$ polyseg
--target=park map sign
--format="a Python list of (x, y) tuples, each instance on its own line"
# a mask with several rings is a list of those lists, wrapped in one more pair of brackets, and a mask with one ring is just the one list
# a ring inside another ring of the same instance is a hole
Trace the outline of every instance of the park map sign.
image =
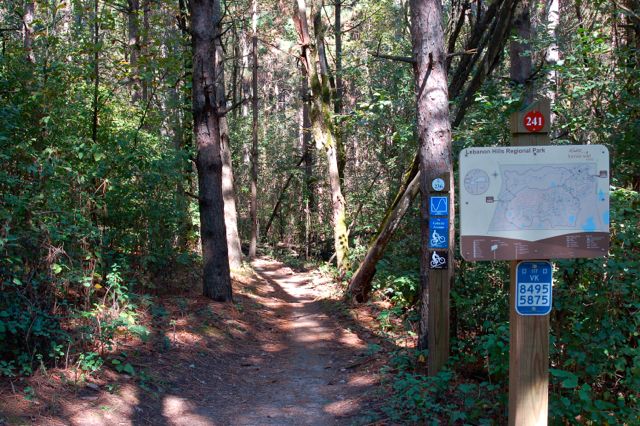
[(463, 258), (468, 261), (497, 260), (520, 260), (550, 258), (590, 258), (607, 255), (609, 241), (609, 157), (607, 148), (600, 145), (570, 145), (566, 146), (533, 146), (478, 148), (465, 148), (460, 155), (460, 249)]

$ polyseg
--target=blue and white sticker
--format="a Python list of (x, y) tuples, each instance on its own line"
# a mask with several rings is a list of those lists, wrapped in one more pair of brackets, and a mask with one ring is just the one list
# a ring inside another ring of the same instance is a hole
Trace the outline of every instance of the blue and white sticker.
[(449, 216), (449, 196), (430, 196), (430, 216)]
[(433, 190), (436, 191), (443, 191), (445, 187), (445, 181), (441, 178), (436, 178), (432, 180), (431, 185)]
[(526, 261), (518, 263), (516, 273), (516, 289), (515, 300), (516, 304), (515, 308), (517, 313), (524, 316), (541, 316), (550, 314), (552, 306), (552, 282), (553, 268), (551, 262), (547, 261)]
[(429, 237), (428, 248), (433, 249), (445, 249), (449, 247), (449, 218), (439, 218), (431, 217), (429, 220)]

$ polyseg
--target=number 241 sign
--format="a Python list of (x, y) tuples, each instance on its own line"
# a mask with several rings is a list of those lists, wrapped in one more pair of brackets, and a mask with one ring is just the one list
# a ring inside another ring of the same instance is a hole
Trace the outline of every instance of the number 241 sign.
[(523, 118), (523, 124), (527, 131), (532, 132), (538, 132), (544, 128), (545, 123), (544, 116), (541, 112), (536, 110), (533, 110), (526, 113)]

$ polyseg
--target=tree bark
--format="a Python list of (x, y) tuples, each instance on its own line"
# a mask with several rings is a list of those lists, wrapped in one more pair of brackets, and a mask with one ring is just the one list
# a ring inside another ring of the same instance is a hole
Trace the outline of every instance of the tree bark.
[(130, 72), (131, 74), (129, 81), (132, 103), (137, 103), (142, 97), (140, 77), (140, 72), (138, 65), (140, 53), (139, 22), (139, 13), (140, 9), (139, 0), (128, 0), (127, 14), (128, 26), (128, 40)]
[(531, 46), (531, 32), (530, 7), (529, 0), (522, 0), (519, 12), (512, 23), (518, 40), (511, 40), (509, 56), (511, 60), (510, 76), (511, 80), (523, 90), (523, 94), (522, 101), (524, 105), (530, 104), (533, 100), (534, 93), (533, 82), (531, 78), (532, 67)]
[(99, 46), (100, 36), (99, 13), (99, 0), (94, 0), (93, 23), (93, 71), (93, 91), (92, 108), (93, 112), (92, 117), (92, 140), (94, 144), (97, 143), (98, 134), (99, 96), (99, 86), (100, 82), (99, 67), (99, 56), (100, 50)]
[(252, 97), (252, 137), (251, 160), (251, 192), (250, 209), (251, 231), (249, 251), (249, 257), (252, 261), (256, 257), (258, 234), (257, 199), (258, 161), (258, 75), (257, 71), (258, 67), (257, 44), (257, 0), (253, 0), (252, 3)]
[(318, 54), (318, 45), (323, 42), (321, 36), (323, 32), (321, 15), (321, 3), (315, 7), (314, 31), (316, 36), (315, 45), (310, 36), (308, 24), (306, 4), (305, 0), (296, 0), (294, 4), (294, 22), (302, 51), (301, 56), (305, 74), (308, 80), (311, 91), (310, 114), (312, 133), (317, 146), (325, 150), (329, 171), (328, 175), (331, 192), (332, 212), (332, 220), (334, 239), (334, 245), (337, 261), (337, 265), (341, 275), (345, 275), (351, 268), (349, 261), (349, 245), (345, 214), (346, 210), (346, 203), (342, 194), (338, 161), (338, 145), (335, 133), (332, 94), (328, 74), (317, 68), (317, 64), (322, 65), (322, 61)]
[(218, 301), (231, 301), (232, 297), (226, 230), (224, 219), (224, 204), (222, 194), (222, 166), (219, 116), (216, 110), (216, 72), (214, 40), (218, 35), (214, 25), (214, 0), (190, 0), (193, 61), (192, 85), (194, 132), (197, 149), (196, 163), (198, 174), (200, 220), (201, 226), (201, 238), (203, 258), (203, 292), (205, 296)]
[(551, 68), (547, 74), (548, 84), (549, 86), (546, 95), (551, 103), (550, 125), (552, 132), (557, 134), (557, 132), (553, 130), (556, 120), (556, 116), (553, 111), (555, 105), (558, 83), (558, 73), (556, 69), (554, 69), (560, 59), (559, 54), (558, 38), (557, 33), (557, 28), (560, 22), (559, 5), (559, 0), (548, 0), (547, 23), (547, 29), (549, 38), (552, 40), (546, 52), (546, 61)]
[[(224, 204), (224, 215), (228, 248), (229, 262), (230, 268), (235, 269), (239, 269), (242, 265), (242, 254), (240, 241), (237, 224), (237, 212), (235, 198), (234, 179), (230, 147), (230, 142), (229, 129), (226, 115), (220, 116), (220, 134), (222, 169), (222, 192)], [(215, 40), (216, 58), (215, 56), (216, 78), (216, 96), (218, 111), (224, 111), (226, 107), (225, 81), (223, 49), (221, 37), (217, 36)], [(215, 2), (214, 7), (214, 16), (217, 34), (222, 34), (222, 15), (219, 2)]]
[(35, 17), (35, 1), (25, 1), (24, 13), (22, 19), (23, 44), (25, 53), (26, 59), (29, 63), (34, 64), (35, 62), (35, 55), (33, 49), (33, 21)]
[[(429, 348), (432, 353), (436, 348), (430, 347), (434, 340), (433, 334), (437, 332), (448, 341), (448, 322), (438, 324), (444, 330), (429, 330), (428, 325), (434, 323), (428, 320), (434, 302), (448, 304), (448, 288), (453, 279), (453, 267), (451, 262), (447, 271), (437, 271), (446, 275), (442, 283), (432, 282), (434, 278), (433, 272), (429, 270), (429, 252), (427, 248), (429, 241), (429, 213), (428, 198), (430, 183), (433, 179), (449, 174), (449, 223), (449, 259), (453, 260), (454, 233), (453, 220), (454, 191), (453, 164), (451, 148), (451, 126), (449, 118), (448, 94), (446, 64), (447, 57), (444, 49), (444, 37), (442, 25), (442, 6), (440, 0), (412, 0), (410, 5), (412, 17), (411, 24), (413, 54), (415, 61), (415, 84), (417, 108), (417, 132), (420, 146), (421, 234), (420, 278), (421, 286), (421, 296), (418, 347), (422, 349)], [(434, 292), (438, 291), (446, 292), (436, 300)]]
[(313, 174), (314, 162), (314, 149), (311, 138), (311, 125), (309, 111), (309, 97), (308, 82), (305, 76), (302, 74), (301, 83), (301, 99), (302, 103), (301, 108), (302, 115), (301, 130), (302, 153), (304, 162), (304, 182), (305, 188), (304, 192), (305, 206), (305, 256), (308, 258), (316, 239), (314, 229), (314, 218), (317, 212), (316, 198), (315, 193), (315, 178)]
[(400, 197), (388, 210), (375, 238), (371, 244), (364, 258), (349, 285), (348, 292), (348, 296), (354, 300), (361, 303), (366, 301), (371, 291), (373, 275), (375, 275), (377, 262), (381, 259), (388, 243), (398, 227), (401, 221), (416, 195), (419, 191), (420, 173), (414, 173), (413, 178), (407, 185), (405, 190), (401, 192)]

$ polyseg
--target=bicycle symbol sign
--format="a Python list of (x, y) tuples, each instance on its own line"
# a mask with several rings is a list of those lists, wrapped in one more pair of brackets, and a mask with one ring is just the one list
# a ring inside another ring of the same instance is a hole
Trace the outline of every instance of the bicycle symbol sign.
[(429, 219), (429, 236), (428, 247), (431, 249), (445, 249), (449, 246), (448, 242), (449, 234), (449, 218), (433, 218), (433, 217)]
[(448, 269), (448, 251), (434, 251), (430, 255), (429, 269)]

